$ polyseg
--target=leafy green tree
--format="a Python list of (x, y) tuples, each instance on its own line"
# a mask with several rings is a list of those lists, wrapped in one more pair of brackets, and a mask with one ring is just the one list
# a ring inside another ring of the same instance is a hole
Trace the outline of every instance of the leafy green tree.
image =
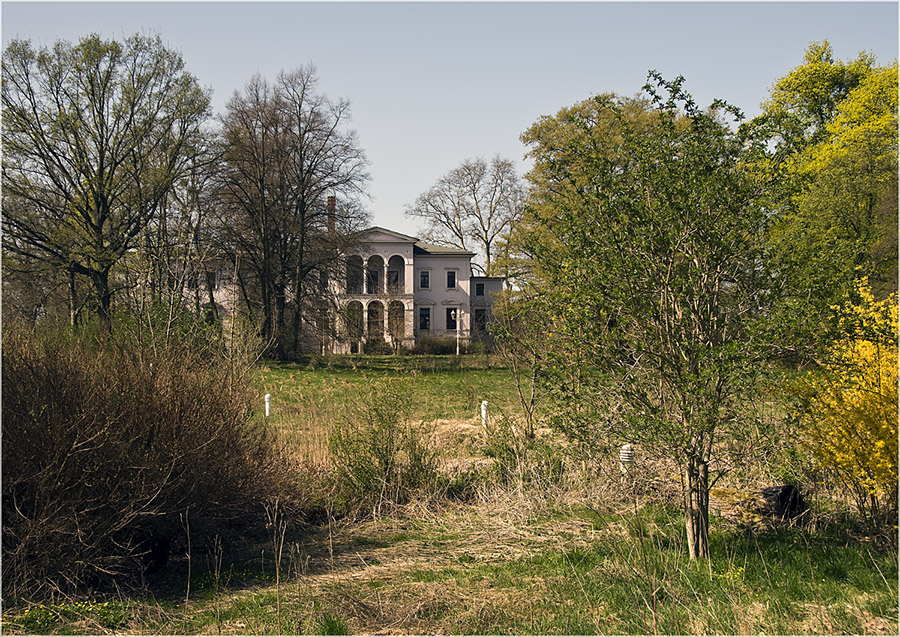
[(793, 335), (795, 353), (802, 358), (819, 356), (833, 324), (833, 309), (861, 277), (868, 277), (877, 296), (883, 298), (897, 287), (897, 65), (876, 68), (872, 57), (861, 54), (853, 62), (835, 62), (828, 41), (811, 45), (802, 64), (777, 82), (761, 116), (746, 125), (745, 132), (767, 142), (771, 152), (757, 167), (777, 184), (767, 203), (769, 213), (770, 260), (783, 275), (784, 293), (772, 321), (788, 326)]
[(682, 88), (683, 78), (670, 83), (652, 73), (645, 100), (600, 96), (541, 119), (522, 136), (536, 164), (529, 175), (532, 191), (519, 240), (531, 258), (532, 279), (548, 323), (549, 364), (545, 369), (562, 427), (600, 448), (610, 449), (625, 442), (639, 443), (647, 453), (675, 459), (681, 467), (683, 501), (690, 558), (708, 557), (708, 493), (717, 471), (717, 454), (747, 427), (738, 425), (741, 401), (752, 388), (754, 368), (766, 349), (756, 330), (769, 285), (762, 258), (764, 213), (759, 201), (763, 188), (749, 167), (756, 148), (745, 144), (719, 116), (740, 116), (734, 108), (718, 101), (707, 111), (700, 110)]
[[(823, 139), (800, 156), (798, 169), (810, 184), (795, 196), (798, 214), (783, 227), (794, 245), (803, 245), (803, 239), (812, 235), (818, 239), (818, 245), (804, 246), (803, 256), (811, 257), (809, 263), (849, 284), (863, 277), (869, 277), (876, 293), (881, 298), (897, 289), (897, 243), (898, 97), (898, 69), (895, 65), (874, 69), (836, 106), (832, 120), (825, 125)], [(791, 221), (819, 230), (799, 236)], [(824, 268), (815, 256), (824, 253), (833, 259), (832, 267)], [(827, 288), (829, 282), (823, 281), (818, 288)]]
[(835, 62), (830, 42), (826, 41), (812, 43), (804, 54), (804, 63), (793, 70), (775, 83), (770, 99), (764, 104), (760, 121), (769, 122), (773, 131), (777, 131), (781, 143), (799, 149), (820, 141), (825, 127), (833, 118), (837, 107), (862, 80), (872, 71), (874, 60), (871, 56), (861, 53), (854, 62)]
[(27, 256), (90, 280), (93, 294), (92, 303), (103, 326), (108, 329), (116, 282), (110, 278), (114, 268), (131, 249), (160, 208), (177, 177), (183, 173), (209, 114), (209, 95), (187, 71), (179, 54), (165, 47), (159, 37), (132, 36), (123, 42), (105, 41), (92, 34), (75, 45), (60, 40), (51, 48), (34, 49), (28, 41), (12, 41), (4, 52), (2, 65), (4, 250)]

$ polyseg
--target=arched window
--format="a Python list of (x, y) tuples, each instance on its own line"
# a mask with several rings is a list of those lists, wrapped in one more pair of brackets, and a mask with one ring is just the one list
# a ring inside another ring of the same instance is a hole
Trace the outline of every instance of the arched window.
[(405, 260), (400, 255), (394, 255), (388, 260), (387, 279), (387, 290), (389, 294), (402, 294), (405, 289)]
[(384, 272), (384, 261), (382, 257), (378, 255), (373, 255), (368, 259), (366, 271), (366, 294), (379, 294), (384, 292), (384, 284), (383, 280)]
[(367, 319), (367, 333), (368, 341), (371, 342), (378, 340), (384, 340), (384, 305), (379, 301), (374, 301), (368, 304)]
[(355, 342), (363, 338), (363, 305), (358, 301), (351, 301), (346, 308), (346, 320), (348, 337)]
[(355, 255), (347, 256), (346, 269), (346, 290), (347, 294), (362, 294), (363, 290), (363, 262), (362, 257)]
[(392, 341), (399, 341), (403, 339), (405, 335), (405, 308), (403, 303), (399, 301), (392, 301), (389, 303), (388, 316), (388, 328)]

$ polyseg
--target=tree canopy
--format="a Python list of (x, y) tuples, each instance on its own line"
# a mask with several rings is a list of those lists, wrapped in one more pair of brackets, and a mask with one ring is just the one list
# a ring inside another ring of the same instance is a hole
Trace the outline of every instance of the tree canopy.
[(764, 215), (760, 200), (763, 185), (747, 167), (750, 154), (759, 151), (731, 131), (721, 117), (740, 113), (720, 101), (704, 112), (682, 88), (682, 78), (670, 83), (653, 73), (644, 99), (622, 99), (604, 94), (538, 122), (522, 136), (536, 164), (528, 177), (533, 186), (519, 240), (532, 259), (533, 285), (539, 288), (550, 327), (555, 367), (549, 374), (566, 427), (607, 446), (638, 441), (651, 453), (674, 457), (681, 465), (690, 557), (707, 556), (708, 495), (710, 467), (719, 433), (735, 424), (737, 399), (750, 385), (751, 370), (764, 351), (755, 328), (770, 285), (761, 259)]
[(863, 54), (850, 63), (834, 61), (828, 41), (811, 45), (803, 63), (777, 82), (762, 114), (744, 126), (745, 132), (768, 144), (770, 153), (758, 165), (775, 186), (768, 200), (770, 261), (782, 275), (784, 301), (774, 321), (791, 325), (798, 353), (803, 357), (815, 356), (814, 350), (821, 350), (823, 337), (834, 325), (832, 307), (839, 304), (861, 278), (866, 276), (879, 299), (897, 288), (897, 64), (878, 68), (871, 57)]
[(104, 325), (109, 326), (111, 301), (115, 289), (110, 280), (110, 271), (135, 244), (195, 152), (209, 113), (209, 95), (185, 69), (180, 54), (165, 47), (159, 37), (133, 36), (120, 43), (91, 35), (74, 44), (60, 41), (51, 48), (34, 49), (28, 41), (12, 41), (3, 54), (3, 224), (5, 249), (91, 279), (94, 308)]

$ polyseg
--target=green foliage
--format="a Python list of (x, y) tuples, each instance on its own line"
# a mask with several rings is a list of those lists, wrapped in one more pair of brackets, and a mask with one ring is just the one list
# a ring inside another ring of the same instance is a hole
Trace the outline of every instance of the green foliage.
[[(455, 339), (449, 338), (427, 337), (421, 337), (417, 342), (411, 351), (412, 354), (419, 355), (448, 355), (455, 354), (456, 350), (456, 343)], [(460, 351), (466, 353), (466, 347), (464, 343), (460, 343)]]
[(878, 68), (871, 57), (861, 54), (854, 62), (834, 62), (828, 42), (812, 44), (802, 64), (777, 82), (762, 114), (743, 128), (747, 133), (768, 144), (770, 151), (756, 166), (774, 185), (767, 206), (770, 211), (768, 260), (781, 275), (782, 299), (772, 312), (772, 325), (780, 325), (794, 342), (788, 348), (794, 358), (815, 358), (827, 345), (829, 331), (835, 328), (830, 307), (839, 304), (860, 277), (868, 277), (878, 299), (897, 289), (897, 64)]
[(534, 291), (549, 326), (546, 340), (552, 363), (545, 371), (562, 427), (584, 442), (609, 448), (628, 442), (640, 443), (648, 453), (675, 458), (685, 470), (686, 508), (699, 518), (697, 542), (702, 543), (708, 470), (715, 439), (740, 434), (747, 424), (738, 424), (738, 399), (753, 387), (753, 371), (767, 349), (757, 327), (770, 285), (763, 259), (764, 216), (760, 198), (763, 185), (747, 167), (761, 151), (720, 121), (725, 115), (741, 118), (736, 109), (718, 101), (702, 112), (682, 89), (682, 78), (670, 83), (653, 74), (644, 103), (601, 96), (538, 122), (523, 135), (536, 165), (528, 177), (533, 187), (520, 242), (524, 253), (531, 255)]
[(16, 628), (27, 634), (47, 634), (50, 629), (60, 624), (80, 622), (89, 625), (93, 624), (105, 630), (114, 630), (122, 624), (126, 618), (125, 607), (119, 602), (112, 601), (94, 602), (83, 601), (79, 602), (65, 602), (54, 604), (40, 604), (27, 607), (19, 613), (4, 619), (4, 629)]
[(769, 100), (763, 105), (765, 117), (778, 123), (783, 141), (787, 143), (804, 145), (818, 141), (826, 125), (831, 122), (840, 103), (872, 70), (874, 58), (862, 53), (852, 62), (835, 62), (830, 43), (826, 40), (812, 43), (804, 54), (804, 63), (776, 82)]
[(316, 634), (327, 635), (347, 635), (351, 634), (345, 621), (339, 616), (326, 613), (321, 616), (317, 622), (317, 629)]
[(436, 475), (435, 452), (430, 448), (422, 425), (414, 422), (411, 417), (409, 395), (381, 386), (371, 393), (350, 418), (336, 424), (330, 432), (329, 445), (334, 465), (344, 496), (351, 504), (380, 508), (405, 503), (415, 491), (433, 485)]
[(122, 42), (102, 40), (91, 34), (74, 45), (61, 41), (37, 51), (29, 41), (13, 40), (3, 52), (3, 248), (90, 280), (93, 292), (92, 304), (107, 327), (114, 288), (110, 284), (110, 272), (134, 247), (201, 143), (203, 124), (209, 115), (209, 96), (186, 70), (179, 54), (165, 47), (159, 37), (132, 36)]

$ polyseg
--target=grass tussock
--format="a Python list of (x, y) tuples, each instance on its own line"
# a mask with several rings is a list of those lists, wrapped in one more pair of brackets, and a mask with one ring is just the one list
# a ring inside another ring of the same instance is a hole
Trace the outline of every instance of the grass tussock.
[(406, 503), (418, 492), (434, 486), (437, 475), (436, 455), (429, 443), (424, 424), (411, 420), (410, 397), (401, 390), (382, 388), (358, 404), (351, 417), (334, 424), (329, 434), (329, 449), (341, 497), (350, 508), (372, 510), (374, 515), (379, 515), (386, 508)]

